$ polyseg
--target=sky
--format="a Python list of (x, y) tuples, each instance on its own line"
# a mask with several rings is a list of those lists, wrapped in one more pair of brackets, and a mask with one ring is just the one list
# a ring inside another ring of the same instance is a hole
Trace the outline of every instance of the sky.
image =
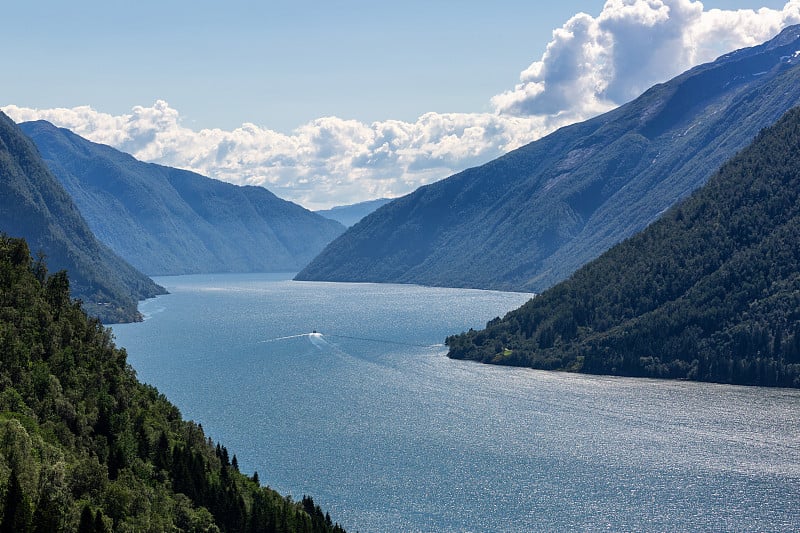
[(282, 197), (314, 209), (406, 194), (418, 187), (495, 158), (567, 124), (596, 115), (631, 100), (652, 85), (734, 49), (761, 43), (788, 25), (800, 23), (800, 0), (697, 1), (693, 0), (634, 0), (534, 2), (529, 0), (376, 2), (372, 0), (320, 1), (94, 0), (42, 0), (33, 2), (8, 2), (3, 8), (0, 108), (16, 121), (45, 119), (93, 140), (127, 151), (140, 159), (188, 169), (232, 183), (262, 185)]

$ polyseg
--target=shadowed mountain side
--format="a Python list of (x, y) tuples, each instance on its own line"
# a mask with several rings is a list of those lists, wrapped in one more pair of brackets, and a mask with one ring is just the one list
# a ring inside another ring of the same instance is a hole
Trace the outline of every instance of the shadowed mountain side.
[(97, 240), (67, 192), (49, 170), (32, 142), (6, 115), (0, 112), (0, 232), (26, 239), (34, 253), (43, 252), (52, 270), (68, 270), (71, 281), (72, 295), (83, 300), (86, 311), (106, 322), (132, 321), (138, 319), (137, 301), (165, 293), (164, 289), (142, 274)]
[(608, 248), (646, 226), (677, 201), (703, 184), (718, 166), (748, 144), (761, 129), (775, 122), (783, 113), (800, 102), (800, 27), (794, 26), (764, 45), (734, 52), (656, 86), (632, 102), (588, 121), (569, 126), (493, 161), (422, 188), (375, 211), (328, 246), (296, 279), (309, 280), (390, 282), (448, 286), (540, 291), (558, 282)]
[(148, 274), (159, 275), (223, 272), (296, 271), (305, 265), (329, 242), (345, 230), (342, 225), (281, 199), (262, 187), (238, 186), (204, 177), (193, 172), (142, 162), (109, 146), (93, 143), (65, 129), (60, 129), (45, 121), (22, 123), (21, 128), (33, 139), (53, 172), (63, 184), (98, 237), (123, 257)]
[(519, 309), (488, 323), (484, 331), (472, 331), (446, 339), (450, 357), (492, 363), (595, 373), (684, 379), (756, 385), (800, 387), (800, 108), (795, 108), (729, 162), (705, 185), (642, 232), (617, 245), (573, 274), (569, 279), (540, 294)]

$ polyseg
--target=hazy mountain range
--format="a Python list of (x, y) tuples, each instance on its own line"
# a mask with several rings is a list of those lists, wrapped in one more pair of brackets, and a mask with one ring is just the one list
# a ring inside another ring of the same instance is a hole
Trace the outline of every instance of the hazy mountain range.
[(768, 126), (800, 101), (800, 28), (794, 25), (763, 45), (733, 52), (654, 87), (635, 100), (615, 110), (585, 122), (569, 126), (480, 167), (470, 169), (397, 199), (371, 214), (334, 241), (295, 278), (303, 280), (395, 282), (434, 285), (540, 291), (561, 280), (611, 246), (645, 227), (673, 204), (703, 184), (722, 163), (748, 144), (761, 129)]
[(139, 272), (110, 249), (97, 240), (71, 198), (42, 160), (33, 142), (4, 114), (0, 112), (0, 231), (14, 237), (25, 237), (33, 254), (44, 253), (49, 267), (52, 271), (67, 270), (70, 276), (72, 296), (82, 299), (88, 312), (108, 322), (135, 320), (138, 316), (137, 301), (164, 293), (164, 289)]
[(336, 206), (329, 209), (314, 211), (317, 213), (332, 220), (335, 220), (347, 227), (351, 227), (365, 217), (387, 203), (392, 199), (384, 198), (371, 200), (348, 205)]
[[(143, 162), (110, 147), (90, 142), (71, 132), (42, 121), (21, 124), (21, 129), (33, 139), (50, 169), (68, 193), (78, 210), (98, 238), (137, 268), (151, 275), (217, 272), (294, 271), (304, 268), (296, 279), (393, 282), (540, 291), (556, 283), (616, 243), (644, 228), (673, 204), (703, 184), (715, 169), (800, 100), (800, 28), (793, 26), (763, 45), (734, 52), (654, 87), (630, 103), (594, 119), (565, 128), (480, 167), (470, 169), (392, 201), (381, 200), (331, 209), (323, 213), (354, 224), (347, 232), (342, 224), (280, 199), (262, 187), (240, 187), (181, 170)], [(21, 231), (20, 224), (32, 211), (15, 213), (24, 202), (8, 194), (5, 231)], [(39, 163), (37, 172), (15, 171), (39, 181), (26, 183), (20, 198), (37, 197), (29, 191), (42, 183)], [(156, 293), (158, 289), (127, 290), (130, 300)], [(79, 226), (60, 214), (53, 225)], [(88, 299), (102, 304), (107, 290)], [(73, 274), (76, 290), (84, 286), (79, 275)], [(27, 159), (39, 159), (34, 149)], [(25, 182), (17, 177), (8, 184)], [(39, 241), (31, 239), (35, 251)]]
[(142, 162), (109, 146), (93, 143), (65, 129), (59, 129), (44, 120), (19, 125), (36, 144), (50, 168), (72, 197), (91, 228), (100, 239), (141, 271), (151, 275), (228, 272), (298, 271), (330, 241), (345, 230), (342, 225), (281, 199), (262, 187), (233, 185), (183, 170)]

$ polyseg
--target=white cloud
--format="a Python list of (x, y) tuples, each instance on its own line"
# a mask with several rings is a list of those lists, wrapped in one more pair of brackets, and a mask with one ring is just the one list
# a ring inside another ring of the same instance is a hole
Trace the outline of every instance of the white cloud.
[(537, 137), (553, 129), (549, 121), (540, 117), (528, 118), (504, 117), (493, 114), (425, 114), (414, 123), (387, 121), (369, 124), (332, 117), (317, 118), (287, 135), (247, 123), (234, 130), (208, 129), (196, 131), (182, 125), (178, 112), (162, 100), (149, 107), (136, 106), (130, 114), (113, 116), (85, 106), (77, 108), (33, 109), (9, 105), (2, 109), (17, 122), (42, 119), (69, 129), (93, 141), (114, 146), (143, 160), (192, 170), (233, 183), (265, 186), (280, 196), (313, 208), (364, 200), (382, 196), (398, 196), (464, 168), (485, 162), (519, 145), (521, 141)]
[(279, 195), (314, 209), (386, 196), (398, 196), (467, 167), (483, 163), (569, 123), (587, 118), (634, 98), (650, 86), (729, 51), (768, 40), (787, 25), (800, 22), (800, 0), (790, 0), (782, 10), (705, 10), (698, 0), (608, 0), (598, 17), (578, 13), (557, 30), (542, 57), (522, 72), (518, 86), (491, 99), (495, 113), (457, 114), (426, 113), (412, 123), (392, 120), (369, 124), (327, 116), (302, 125), (288, 135), (247, 123), (231, 131), (216, 129), (193, 130), (183, 125), (179, 112), (160, 100), (149, 107), (135, 106), (129, 114), (115, 116), (84, 106), (74, 108), (32, 109), (11, 105), (1, 108), (17, 122), (44, 119), (96, 142), (112, 145), (144, 160), (193, 170), (232, 183), (262, 185)]
[(562, 28), (556, 29), (543, 57), (522, 72), (519, 84), (513, 89), (491, 98), (497, 113), (524, 116), (543, 114), (584, 117), (631, 100), (653, 85), (666, 80), (698, 64), (712, 60), (725, 53), (768, 40), (786, 26), (800, 22), (800, 0), (790, 0), (782, 10), (704, 10), (702, 2), (689, 0), (608, 0), (599, 16), (595, 17), (580, 13), (571, 18)]

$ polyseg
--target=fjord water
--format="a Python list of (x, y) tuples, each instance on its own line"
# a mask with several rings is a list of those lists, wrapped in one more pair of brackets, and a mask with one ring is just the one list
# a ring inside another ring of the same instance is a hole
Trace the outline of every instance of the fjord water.
[(780, 531), (800, 529), (800, 391), (575, 375), (482, 365), (445, 358), (444, 336), (475, 327), (522, 304), (530, 294), (388, 285), (292, 282), (289, 275), (221, 275), (156, 278), (172, 294), (143, 302), (144, 323), (113, 326), (118, 345), (127, 348), (129, 360), (142, 381), (155, 385), (190, 418), (202, 424), (207, 434), (236, 453), (242, 472), (258, 471), (261, 482), (297, 499), (307, 493), (350, 531), (476, 531), (673, 530)]

